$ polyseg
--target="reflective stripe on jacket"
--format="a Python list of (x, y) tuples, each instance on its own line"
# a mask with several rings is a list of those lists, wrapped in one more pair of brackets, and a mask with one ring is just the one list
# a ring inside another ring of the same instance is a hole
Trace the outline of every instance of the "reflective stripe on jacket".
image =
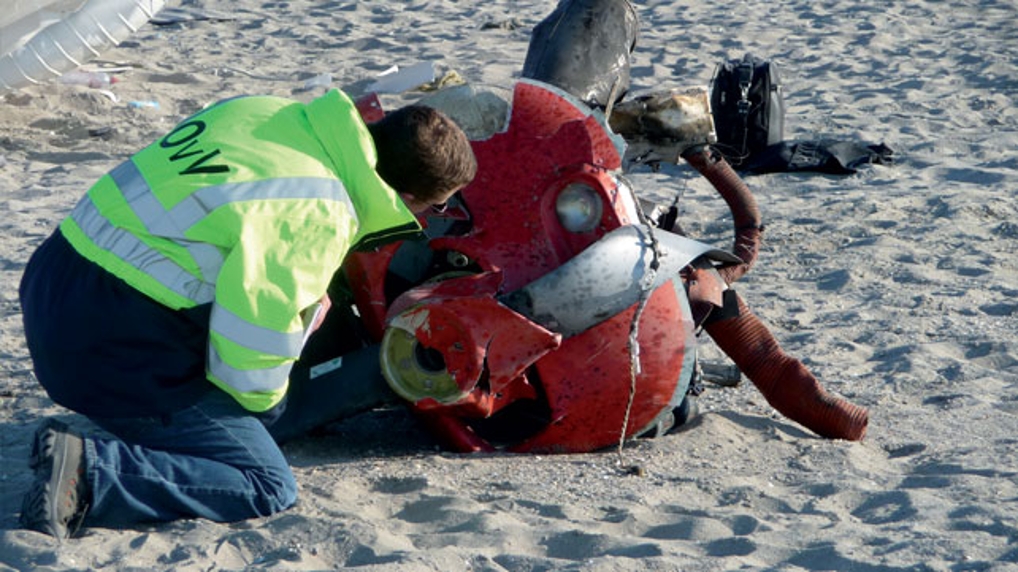
[(78, 252), (158, 302), (177, 310), (212, 303), (207, 361), (207, 378), (252, 411), (264, 411), (278, 403), (285, 394), (290, 367), (300, 354), (305, 332), (300, 312), (320, 298), (350, 247), (404, 237), (420, 230), (415, 218), (375, 171), (376, 155), (370, 135), (353, 103), (344, 93), (334, 90), (308, 104), (275, 97), (246, 97), (224, 101), (196, 114), (101, 178), (61, 224), (61, 231)]

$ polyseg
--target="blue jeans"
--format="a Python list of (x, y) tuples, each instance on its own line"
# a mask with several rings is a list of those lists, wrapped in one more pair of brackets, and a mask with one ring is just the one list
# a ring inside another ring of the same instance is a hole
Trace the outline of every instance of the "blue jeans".
[(86, 472), (93, 495), (83, 525), (112, 527), (185, 518), (200, 518), (228, 522), (269, 515), (295, 504), (297, 493), (296, 482), (278, 443), (301, 435), (314, 427), (396, 400), (380, 375), (377, 345), (342, 356), (342, 366), (314, 377), (309, 367), (299, 363), (293, 369), (285, 407), (268, 415), (252, 415), (225, 393), (217, 390), (208, 392), (197, 404), (162, 417), (113, 418), (89, 417), (95, 423), (118, 438), (113, 439), (90, 436), (85, 438)]

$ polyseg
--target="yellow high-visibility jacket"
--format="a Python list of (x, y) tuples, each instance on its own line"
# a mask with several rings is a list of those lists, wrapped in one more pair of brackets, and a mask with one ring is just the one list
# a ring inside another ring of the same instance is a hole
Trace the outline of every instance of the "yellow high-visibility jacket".
[(191, 117), (100, 179), (60, 225), (61, 232), (79, 253), (163, 305), (177, 309), (212, 303), (206, 370), (208, 379), (252, 412), (266, 411), (285, 396), (290, 368), (300, 354), (306, 334), (300, 311), (320, 299), (347, 252), (353, 247), (402, 238), (421, 231), (416, 219), (374, 169), (377, 159), (371, 136), (351, 99), (335, 89), (308, 104), (267, 96), (235, 98), (216, 104)]

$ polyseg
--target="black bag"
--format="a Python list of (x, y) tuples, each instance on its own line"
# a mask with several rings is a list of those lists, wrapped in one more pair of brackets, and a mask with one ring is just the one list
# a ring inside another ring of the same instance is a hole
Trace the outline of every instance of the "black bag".
[(719, 64), (711, 81), (711, 104), (717, 138), (716, 148), (732, 166), (739, 167), (768, 147), (783, 140), (785, 105), (783, 99), (780, 80), (774, 63), (746, 54), (743, 58), (728, 60)]

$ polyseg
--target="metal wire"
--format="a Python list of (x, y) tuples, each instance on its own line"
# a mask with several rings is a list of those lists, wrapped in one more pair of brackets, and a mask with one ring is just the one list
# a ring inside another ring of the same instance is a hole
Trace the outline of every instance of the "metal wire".
[[(639, 300), (630, 325), (628, 343), (630, 358), (630, 390), (623, 420), (620, 430), (617, 452), (617, 463), (620, 468), (625, 466), (623, 451), (625, 440), (636, 392), (636, 380), (641, 371), (640, 362), (640, 350), (638, 338), (639, 330), (639, 323), (650, 296), (657, 272), (660, 267), (661, 253), (660, 246), (651, 224), (637, 199), (635, 203), (639, 221), (647, 228), (653, 257), (648, 270), (642, 281), (642, 286)], [(628, 188), (633, 187), (626, 181)], [(626, 472), (632, 475), (632, 470)], [(626, 180), (619, 176), (624, 181)]]

